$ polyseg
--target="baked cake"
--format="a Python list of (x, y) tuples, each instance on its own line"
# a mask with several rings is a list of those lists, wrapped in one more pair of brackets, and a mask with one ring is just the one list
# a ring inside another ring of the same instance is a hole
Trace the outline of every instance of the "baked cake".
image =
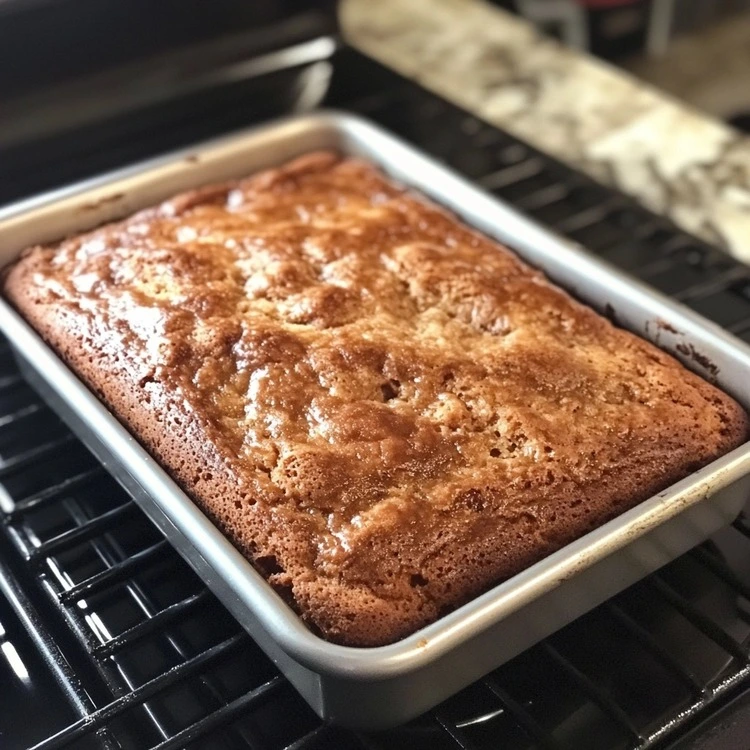
[(468, 228), (445, 210), (390, 181), (369, 163), (328, 153), (316, 153), (245, 179), (188, 192), (126, 219), (54, 245), (29, 249), (4, 275), (4, 294), (169, 471), (196, 502), (315, 631), (331, 641), (360, 647), (386, 644), (405, 636), (720, 456), (748, 438), (748, 416), (735, 401), (666, 354), (571, 298), (506, 248)]

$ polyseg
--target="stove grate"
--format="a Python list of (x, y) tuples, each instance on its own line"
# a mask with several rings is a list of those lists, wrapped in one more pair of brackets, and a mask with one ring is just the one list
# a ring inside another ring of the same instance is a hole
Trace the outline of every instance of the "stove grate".
[[(750, 677), (750, 651), (745, 640), (727, 633), (727, 626), (704, 611), (699, 594), (684, 585), (686, 566), (700, 566), (702, 573), (750, 604), (750, 588), (711, 545), (703, 545), (479, 682), (422, 719), (393, 732), (371, 735), (356, 734), (320, 725), (260, 651), (163, 541), (153, 543), (148, 532), (137, 550), (129, 546), (127, 526), (142, 532), (149, 525), (138, 508), (105, 476), (92, 473), (84, 480), (64, 481), (48, 488), (43, 496), (57, 501), (20, 506), (6, 518), (3, 529), (13, 548), (11, 571), (3, 569), (3, 582), (18, 581), (21, 595), (15, 603), (28, 613), (45, 612), (34, 624), (41, 637), (54, 644), (60, 619), (74, 636), (71, 649), (65, 641), (48, 658), (57, 667), (64, 665), (63, 682), (79, 687), (74, 697), (83, 715), (34, 747), (46, 749), (72, 747), (92, 736), (125, 746), (161, 748), (186, 747), (217, 732), (230, 731), (231, 743), (216, 747), (299, 748), (346, 747), (378, 748), (429, 739), (431, 745), (465, 748), (490, 747), (482, 738), (482, 728), (489, 723), (523, 739), (513, 747), (567, 748), (604, 746), (572, 744), (558, 724), (550, 730), (541, 695), (531, 699), (523, 675), (530, 660), (538, 663), (533, 671), (576, 693), (577, 710), (588, 713), (597, 726), (597, 738), (605, 735), (618, 743), (606, 746), (643, 749), (657, 747), (662, 735), (676, 727), (640, 721), (616, 696), (622, 686), (607, 687), (596, 677), (596, 663), (570, 644), (619, 632), (619, 642), (643, 651), (682, 689), (678, 723), (683, 725)], [(665, 647), (663, 635), (642, 618), (651, 596), (724, 654), (716, 677), (707, 680)], [(304, 730), (278, 744), (264, 739), (262, 728), (233, 726), (262, 709), (279, 724), (291, 722), (274, 710), (275, 698), (285, 691), (294, 730), (302, 713)], [(142, 620), (113, 633), (108, 612), (113, 598), (122, 610), (123, 596), (141, 605)], [(175, 713), (170, 711), (168, 693), (179, 688), (203, 713), (183, 726), (175, 726)], [(189, 579), (189, 593), (164, 603), (159, 579)], [(134, 712), (152, 728), (146, 744), (133, 744), (129, 732)], [(162, 654), (153, 674), (130, 658), (145, 645), (141, 660), (150, 652)], [(731, 532), (750, 547), (750, 527), (742, 517)], [(91, 554), (104, 564), (104, 570), (92, 573)]]

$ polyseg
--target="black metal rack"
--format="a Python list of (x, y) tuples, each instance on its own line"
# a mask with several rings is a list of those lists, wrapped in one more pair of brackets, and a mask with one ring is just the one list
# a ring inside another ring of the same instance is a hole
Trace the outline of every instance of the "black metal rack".
[[(21, 379), (4, 344), (0, 350), (0, 507), (5, 510), (0, 527), (0, 589), (0, 655), (6, 641), (17, 650), (16, 673), (0, 679), (5, 686), (23, 682), (23, 670), (47, 685), (45, 700), (56, 709), (23, 731), (36, 748), (248, 748), (264, 750), (493, 748), (603, 750), (660, 748), (750, 686), (750, 523), (742, 518), (721, 535), (587, 615), (414, 722), (388, 733), (360, 734), (322, 725), (282, 676), (91, 455)], [(740, 264), (635, 204), (352, 52), (337, 52), (386, 82), (377, 90), (360, 91), (351, 77), (333, 80), (327, 101), (365, 114), (429, 151), (527, 213), (750, 340), (750, 272)], [(6, 705), (24, 704), (8, 687)]]

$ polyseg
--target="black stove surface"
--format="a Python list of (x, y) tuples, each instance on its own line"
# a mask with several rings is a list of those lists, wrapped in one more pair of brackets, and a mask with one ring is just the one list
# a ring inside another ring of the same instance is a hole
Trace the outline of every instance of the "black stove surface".
[[(678, 740), (680, 750), (740, 746), (702, 743), (730, 737), (725, 730), (748, 710), (744, 691), (750, 687), (750, 525), (742, 519), (714, 539), (579, 620), (409, 725), (387, 733), (361, 734), (324, 726), (128, 497), (19, 376), (7, 347), (0, 343), (0, 546), (0, 745), (4, 748), (250, 748), (256, 750), (420, 748), (603, 750), (665, 748)], [(750, 340), (750, 274), (747, 269), (640, 207), (414, 85), (348, 47), (323, 37), (294, 47), (294, 52), (231, 62), (200, 72), (165, 100), (140, 94), (128, 103), (103, 97), (88, 126), (70, 119), (45, 133), (8, 133), (0, 187), (1, 203), (236, 128), (292, 112), (327, 106), (360, 112), (412, 141), (525, 212)], [(70, 117), (64, 106), (48, 102), (50, 119)]]

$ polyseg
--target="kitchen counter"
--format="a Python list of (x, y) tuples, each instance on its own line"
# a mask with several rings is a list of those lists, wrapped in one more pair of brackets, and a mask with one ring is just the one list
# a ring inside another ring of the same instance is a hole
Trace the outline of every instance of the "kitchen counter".
[(345, 36), (357, 47), (468, 110), (598, 179), (631, 195), (656, 212), (666, 214), (684, 228), (750, 263), (750, 138), (612, 66), (562, 46), (538, 33), (530, 24), (480, 0), (345, 0), (340, 11)]

